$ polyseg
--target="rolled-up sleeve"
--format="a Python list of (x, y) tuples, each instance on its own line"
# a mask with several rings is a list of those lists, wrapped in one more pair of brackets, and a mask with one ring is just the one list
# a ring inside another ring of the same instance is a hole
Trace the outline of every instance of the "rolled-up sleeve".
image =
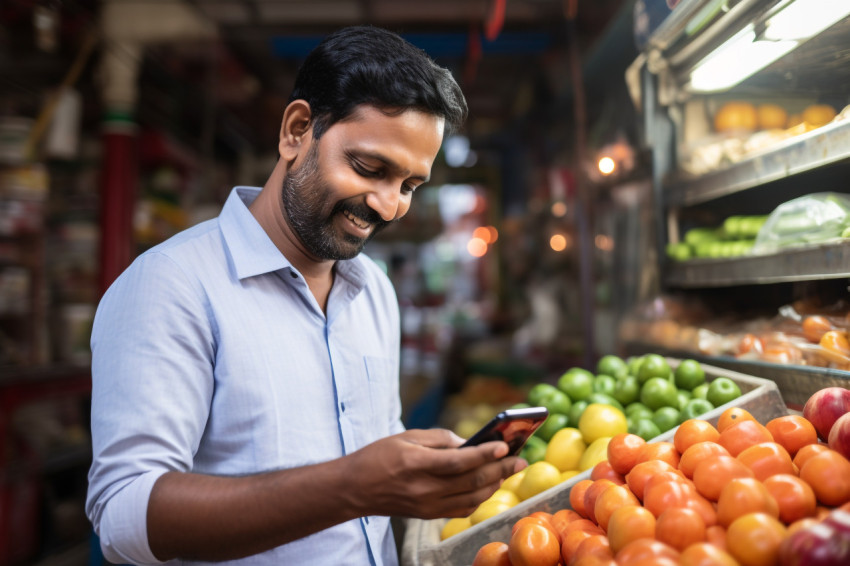
[(198, 287), (172, 260), (158, 253), (150, 253), (142, 256), (113, 284), (99, 305), (92, 332), (92, 427), (93, 461), (89, 474), (86, 512), (100, 538), (104, 556), (114, 563), (157, 564), (147, 539), (147, 508), (152, 488), (159, 477), (168, 471), (190, 471), (207, 421), (213, 390), (214, 344), (208, 310)]

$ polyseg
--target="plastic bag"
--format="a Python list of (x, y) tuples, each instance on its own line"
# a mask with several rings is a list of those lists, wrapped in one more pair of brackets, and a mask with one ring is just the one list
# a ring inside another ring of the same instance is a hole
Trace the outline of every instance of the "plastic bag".
[(840, 240), (846, 228), (850, 227), (850, 196), (838, 193), (824, 192), (803, 196), (779, 205), (770, 215), (758, 234), (751, 253), (758, 254), (774, 253), (788, 247), (818, 243), (824, 243)]

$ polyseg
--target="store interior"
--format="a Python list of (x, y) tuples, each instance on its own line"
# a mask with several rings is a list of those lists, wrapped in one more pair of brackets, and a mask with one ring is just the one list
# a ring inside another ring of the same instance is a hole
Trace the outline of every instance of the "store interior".
[[(83, 510), (90, 450), (90, 330), (98, 299), (135, 256), (187, 227), (216, 216), (233, 185), (262, 185), (276, 160), (280, 118), (300, 62), (325, 34), (344, 25), (373, 24), (397, 31), (453, 73), (468, 99), (469, 117), (464, 129), (444, 141), (428, 184), (416, 192), (410, 214), (370, 242), (365, 250), (390, 276), (398, 296), (402, 320), (401, 389), (404, 424), (411, 428), (448, 427), (467, 437), (498, 410), (524, 400), (534, 383), (552, 382), (573, 366), (592, 370), (602, 355), (634, 356), (652, 352), (701, 361), (776, 381), (789, 408), (798, 408), (822, 383), (850, 378), (846, 333), (849, 325), (850, 219), (850, 128), (850, 40), (848, 11), (751, 75), (718, 87), (699, 83), (724, 74), (703, 64), (735, 35), (775, 18), (776, 1), (516, 0), (402, 2), (381, 0), (3, 0), (0, 4), (0, 399), (0, 565), (91, 564), (91, 529)], [(817, 314), (830, 329), (844, 329), (844, 344), (825, 344), (803, 320)], [(781, 226), (821, 208), (825, 217), (809, 232)]]

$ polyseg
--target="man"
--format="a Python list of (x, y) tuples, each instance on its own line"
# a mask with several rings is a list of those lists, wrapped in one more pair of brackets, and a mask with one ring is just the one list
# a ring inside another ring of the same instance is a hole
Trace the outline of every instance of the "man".
[(195, 226), (143, 254), (116, 280), (99, 305), (92, 336), (93, 364), (92, 428), (94, 455), (86, 509), (109, 561), (138, 563), (235, 561), (246, 564), (394, 564), (398, 559), (388, 520), (392, 516), (431, 518), (467, 515), (525, 462), (506, 455), (503, 441), (456, 450), (462, 440), (445, 430), (403, 430), (398, 390), (399, 316), (395, 295), (385, 274), (358, 252), (377, 231), (407, 213), (414, 190), (428, 179), (446, 129), (460, 125), (467, 107), (452, 76), (395, 34), (368, 26), (333, 33), (305, 60), (281, 123), (278, 162), (262, 189), (236, 187), (218, 218)]

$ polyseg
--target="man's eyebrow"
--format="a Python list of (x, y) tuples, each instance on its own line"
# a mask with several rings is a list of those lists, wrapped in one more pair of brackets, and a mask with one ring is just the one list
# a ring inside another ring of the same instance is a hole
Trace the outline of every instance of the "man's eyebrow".
[(424, 176), (420, 175), (415, 175), (408, 169), (404, 169), (395, 162), (384, 155), (380, 153), (364, 150), (351, 150), (347, 152), (350, 156), (372, 159), (379, 161), (402, 176), (412, 179), (418, 180), (424, 183), (430, 181), (430, 174)]

